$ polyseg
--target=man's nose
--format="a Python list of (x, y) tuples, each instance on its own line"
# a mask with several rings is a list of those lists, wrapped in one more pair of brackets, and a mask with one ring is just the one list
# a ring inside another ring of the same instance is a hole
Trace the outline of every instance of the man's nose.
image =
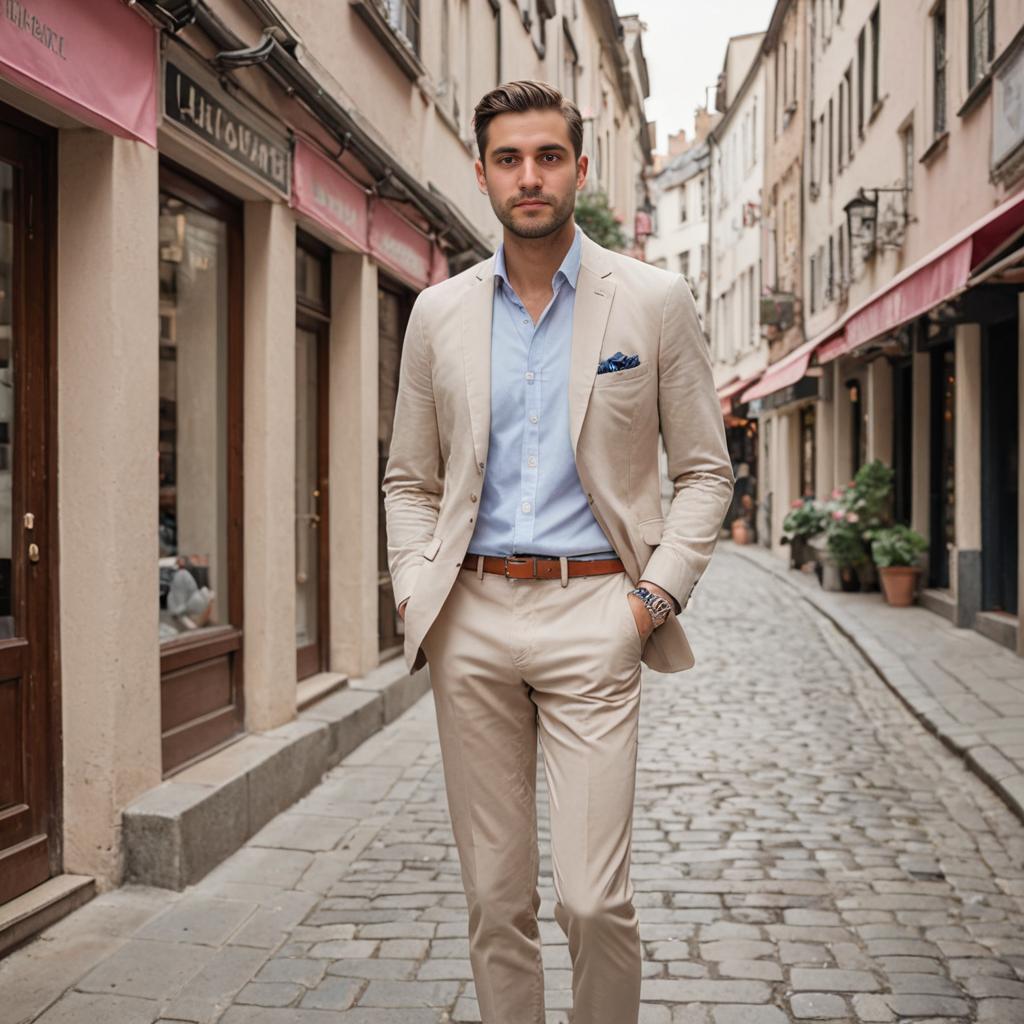
[(520, 186), (525, 189), (532, 189), (539, 188), (542, 183), (539, 164), (528, 157), (522, 161), (521, 167)]

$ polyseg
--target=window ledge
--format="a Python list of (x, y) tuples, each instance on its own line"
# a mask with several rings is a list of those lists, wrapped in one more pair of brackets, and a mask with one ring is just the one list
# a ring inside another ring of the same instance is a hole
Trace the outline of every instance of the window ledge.
[(969, 92), (965, 100), (957, 112), (957, 117), (965, 117), (980, 105), (991, 89), (992, 76), (990, 70), (980, 79)]
[(374, 0), (349, 0), (350, 5), (363, 20), (396, 62), (405, 75), (412, 81), (416, 81), (427, 71), (410, 44), (397, 33)]
[(926, 149), (919, 159), (919, 163), (926, 165), (930, 164), (948, 145), (949, 131), (946, 130), (936, 137)]
[(874, 122), (884, 105), (885, 97), (880, 97), (874, 104), (868, 117), (867, 124), (870, 125)]

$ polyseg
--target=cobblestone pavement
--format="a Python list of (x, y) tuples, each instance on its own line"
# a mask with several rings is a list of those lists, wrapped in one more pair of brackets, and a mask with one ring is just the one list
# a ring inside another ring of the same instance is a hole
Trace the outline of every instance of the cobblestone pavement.
[[(992, 792), (913, 718), (832, 626), (765, 574), (728, 552), (718, 554), (686, 619), (699, 665), (678, 677), (645, 673), (633, 871), (645, 955), (643, 1024), (782, 1024), (787, 1021), (1024, 1022), (1024, 829)], [(45, 1024), (151, 1024), (153, 1020), (233, 1024), (426, 1024), (479, 1021), (467, 951), (464, 902), (446, 807), (430, 696), (343, 762), (302, 802), (277, 818), (231, 859), (185, 894), (167, 894), (165, 907), (39, 1018)], [(567, 946), (552, 916), (550, 862), (542, 860), (543, 923), (550, 1023), (569, 1021), (570, 976)], [(0, 977), (0, 985), (18, 985), (17, 962)]]

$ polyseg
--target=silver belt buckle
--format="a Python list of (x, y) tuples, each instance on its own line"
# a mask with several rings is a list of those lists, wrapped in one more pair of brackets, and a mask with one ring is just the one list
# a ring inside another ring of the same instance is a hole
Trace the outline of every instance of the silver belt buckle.
[[(507, 580), (516, 579), (509, 576), (508, 569), (510, 561), (516, 564), (525, 564), (528, 559), (522, 558), (517, 558), (514, 556), (504, 556), (504, 575)], [(536, 578), (536, 557), (532, 558), (533, 564), (533, 577)]]

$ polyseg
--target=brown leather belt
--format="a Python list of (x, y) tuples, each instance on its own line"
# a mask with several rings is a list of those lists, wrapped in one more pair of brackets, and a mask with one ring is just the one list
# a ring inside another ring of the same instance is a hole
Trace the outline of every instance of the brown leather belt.
[[(495, 556), (483, 556), (483, 571), (504, 576), (511, 579), (561, 579), (560, 559), (535, 556), (520, 555), (507, 557)], [(621, 559), (578, 559), (568, 558), (567, 563), (568, 577), (588, 576), (624, 572), (624, 567)], [(477, 571), (479, 556), (470, 553), (465, 556), (461, 569)]]

